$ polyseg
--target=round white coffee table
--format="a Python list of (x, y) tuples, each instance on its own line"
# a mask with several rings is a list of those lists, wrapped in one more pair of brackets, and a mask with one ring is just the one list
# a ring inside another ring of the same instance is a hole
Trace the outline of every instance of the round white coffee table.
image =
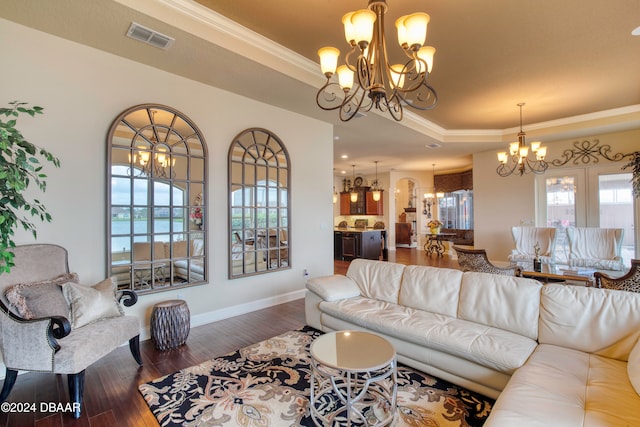
[(395, 419), (397, 390), (396, 353), (392, 345), (385, 339), (375, 334), (361, 331), (339, 331), (321, 335), (311, 345), (311, 369), (310, 412), (315, 424), (323, 426), (350, 426), (353, 422), (358, 425), (373, 426), (384, 426), (391, 425)]

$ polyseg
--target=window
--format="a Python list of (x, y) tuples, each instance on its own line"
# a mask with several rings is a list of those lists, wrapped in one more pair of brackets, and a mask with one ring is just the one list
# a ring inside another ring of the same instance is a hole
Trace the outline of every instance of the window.
[(119, 289), (133, 289), (140, 293), (155, 292), (185, 286), (205, 283), (207, 279), (206, 246), (206, 162), (206, 145), (199, 130), (187, 117), (169, 107), (149, 104), (131, 108), (116, 118), (109, 132), (108, 191), (109, 198), (107, 266), (111, 276), (116, 276)]
[(444, 197), (438, 199), (438, 217), (443, 223), (445, 228), (458, 229), (473, 229), (473, 190), (459, 190), (448, 193), (444, 193)]
[(229, 220), (229, 277), (232, 278), (290, 268), (290, 230), (289, 226), (290, 186), (290, 170), (289, 157), (285, 147), (276, 135), (265, 129), (254, 128), (243, 131), (232, 142), (229, 153), (229, 203), (230, 207)]

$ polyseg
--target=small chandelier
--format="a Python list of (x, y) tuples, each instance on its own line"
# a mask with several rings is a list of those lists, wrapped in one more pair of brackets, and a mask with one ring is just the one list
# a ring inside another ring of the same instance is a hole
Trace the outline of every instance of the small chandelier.
[(353, 169), (352, 184), (351, 183), (350, 194), (350, 200), (353, 204), (354, 203), (358, 201), (358, 193), (355, 188), (355, 165), (352, 165)]
[(375, 161), (376, 169), (376, 177), (372, 184), (370, 191), (372, 192), (372, 197), (373, 201), (379, 201), (381, 198), (381, 190), (379, 185), (378, 176), (378, 161)]
[[(435, 89), (426, 82), (433, 67), (433, 59), (436, 49), (431, 46), (424, 46), (430, 15), (420, 12), (400, 17), (395, 23), (398, 34), (398, 42), (408, 59), (404, 64), (389, 64), (388, 59), (384, 27), (384, 16), (387, 10), (386, 0), (369, 0), (368, 9), (363, 9), (345, 14), (342, 19), (345, 30), (345, 37), (352, 50), (345, 55), (345, 65), (337, 66), (340, 51), (333, 47), (323, 47), (318, 51), (322, 72), (327, 78), (326, 84), (319, 89), (316, 98), (317, 105), (324, 110), (339, 109), (339, 116), (342, 121), (349, 121), (360, 111), (369, 111), (373, 106), (383, 112), (388, 112), (395, 120), (400, 121), (403, 117), (403, 104), (419, 110), (428, 110), (434, 108), (438, 100)], [(332, 77), (337, 72), (339, 82), (331, 81)]]
[(520, 176), (526, 173), (532, 172), (536, 174), (544, 173), (548, 169), (548, 164), (544, 159), (546, 155), (547, 147), (541, 146), (541, 142), (531, 142), (530, 147), (526, 145), (525, 138), (525, 134), (522, 128), (522, 108), (526, 103), (519, 103), (520, 113), (520, 131), (518, 134), (518, 141), (510, 143), (509, 148), (509, 152), (500, 152), (496, 154), (500, 163), (496, 171), (500, 176), (505, 177), (518, 172)]
[(436, 191), (435, 182), (435, 164), (432, 164), (432, 170), (434, 181), (433, 193), (425, 193), (423, 197), (423, 215), (426, 215), (428, 219), (431, 219), (432, 217), (431, 207), (435, 204), (438, 198), (443, 198), (445, 193)]

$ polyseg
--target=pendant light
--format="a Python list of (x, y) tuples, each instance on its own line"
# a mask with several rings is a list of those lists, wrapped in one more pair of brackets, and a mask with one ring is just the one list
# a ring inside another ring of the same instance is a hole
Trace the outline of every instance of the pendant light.
[(371, 189), (372, 195), (373, 200), (377, 202), (381, 199), (381, 189), (379, 188), (378, 177), (378, 161), (375, 161), (376, 169), (376, 177), (374, 181)]
[(354, 203), (358, 201), (358, 193), (359, 192), (355, 191), (355, 165), (352, 165), (353, 169), (352, 184), (350, 194), (350, 200), (353, 204)]

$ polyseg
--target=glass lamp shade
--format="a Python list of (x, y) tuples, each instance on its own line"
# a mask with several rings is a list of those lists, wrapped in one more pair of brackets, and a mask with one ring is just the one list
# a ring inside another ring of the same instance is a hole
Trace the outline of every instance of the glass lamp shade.
[(352, 16), (355, 12), (348, 12), (342, 17), (342, 21), (344, 28), (346, 41), (350, 44), (356, 44), (356, 35), (354, 27), (351, 20)]
[(430, 16), (427, 14), (422, 12), (418, 12), (407, 16), (404, 20), (403, 24), (405, 29), (407, 45), (413, 48), (415, 47), (419, 48), (424, 44), (426, 37), (428, 24), (430, 20)]
[(436, 195), (437, 198), (442, 198), (446, 195), (442, 192), (437, 192)]
[(515, 155), (518, 154), (519, 148), (519, 142), (513, 142), (508, 146), (510, 147), (509, 150), (511, 155)]
[(353, 85), (354, 77), (354, 73), (349, 67), (345, 65), (340, 65), (337, 69), (339, 84), (344, 90), (350, 90)]
[(398, 87), (402, 88), (404, 85), (404, 80), (405, 76), (403, 72), (404, 68), (404, 64), (395, 64), (390, 66), (391, 81), (392, 87)]
[(318, 54), (320, 58), (320, 63), (322, 72), (325, 76), (329, 77), (335, 73), (338, 59), (340, 52), (337, 48), (331, 47), (324, 47), (318, 50)]
[(358, 201), (358, 192), (351, 192), (350, 195), (350, 201), (354, 203)]
[(547, 147), (545, 146), (540, 146), (536, 152), (536, 156), (538, 160), (544, 160), (545, 157), (547, 152)]
[(541, 142), (537, 141), (536, 142), (532, 142), (530, 143), (531, 151), (535, 153), (536, 152), (537, 152), (541, 145)]
[(368, 9), (362, 9), (354, 12), (351, 16), (351, 21), (353, 28), (356, 43), (360, 44), (362, 42), (370, 43), (373, 35), (374, 25), (376, 18), (376, 14), (372, 11)]
[(380, 200), (381, 196), (381, 191), (379, 190), (375, 190), (373, 191), (372, 192), (372, 199), (377, 202), (378, 201)]
[(397, 29), (398, 42), (401, 47), (405, 44), (407, 44), (407, 37), (406, 26), (405, 28), (404, 22), (407, 17), (407, 15), (405, 15), (400, 17), (395, 21), (395, 25)]
[(498, 160), (499, 162), (504, 164), (505, 163), (507, 162), (507, 152), (498, 152), (497, 154)]
[(333, 204), (336, 204), (338, 200), (338, 195), (335, 191), (333, 194)]
[[(433, 46), (423, 46), (417, 51), (417, 56), (424, 61), (427, 65), (427, 70), (430, 74), (433, 68), (434, 57), (436, 50)], [(421, 65), (418, 68), (418, 72), (425, 72), (422, 69), (422, 64), (420, 61), (416, 61)]]
[(425, 195), (424, 193), (424, 198), (427, 199), (432, 199), (434, 198), (434, 194), (432, 193), (426, 193)]

